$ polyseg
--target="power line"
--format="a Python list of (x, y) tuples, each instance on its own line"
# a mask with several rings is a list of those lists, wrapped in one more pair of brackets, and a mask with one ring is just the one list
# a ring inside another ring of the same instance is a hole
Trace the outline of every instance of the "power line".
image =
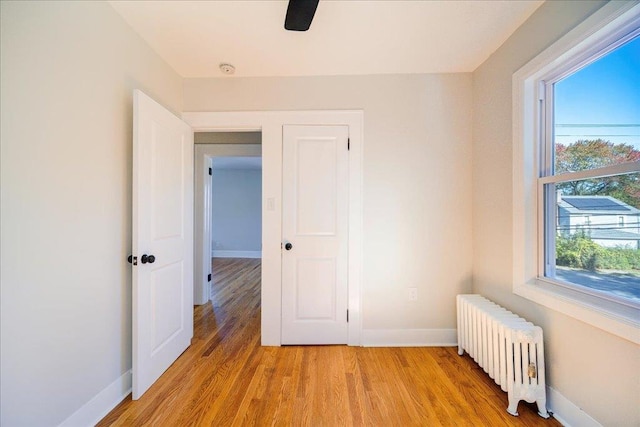
[(558, 230), (576, 230), (580, 229), (589, 230), (639, 230), (640, 228), (638, 224), (632, 225), (601, 224), (600, 224), (576, 224), (572, 225), (557, 225), (556, 228)]
[[(602, 216), (620, 216), (631, 217), (631, 219), (638, 219), (638, 213), (630, 212), (630, 210), (623, 211), (610, 209), (607, 213), (597, 212), (593, 209), (582, 209), (582, 208), (578, 210), (585, 211), (590, 211), (587, 213), (574, 213), (570, 212), (565, 215), (558, 215), (559, 217), (566, 218), (570, 217), (591, 216), (595, 217)], [(562, 207), (566, 210), (567, 208)]]
[(593, 128), (602, 127), (621, 127), (625, 128), (630, 127), (640, 127), (640, 124), (633, 123), (623, 124), (570, 124), (565, 123), (561, 124), (555, 124), (555, 127), (569, 127), (588, 128), (595, 127)]
[(640, 137), (640, 134), (555, 134), (556, 137)]

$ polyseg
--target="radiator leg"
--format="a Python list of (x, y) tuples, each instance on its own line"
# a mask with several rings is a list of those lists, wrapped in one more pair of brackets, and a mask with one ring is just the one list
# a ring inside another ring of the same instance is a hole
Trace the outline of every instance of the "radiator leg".
[(462, 356), (464, 353), (464, 351), (461, 346), (458, 346), (458, 355)]
[(546, 408), (546, 399), (545, 397), (541, 397), (536, 401), (538, 409), (538, 415), (545, 419), (549, 418), (549, 414)]
[(510, 415), (517, 416), (519, 415), (517, 411), (519, 400), (514, 397), (512, 397), (509, 392), (508, 400), (509, 404), (507, 410), (507, 411)]

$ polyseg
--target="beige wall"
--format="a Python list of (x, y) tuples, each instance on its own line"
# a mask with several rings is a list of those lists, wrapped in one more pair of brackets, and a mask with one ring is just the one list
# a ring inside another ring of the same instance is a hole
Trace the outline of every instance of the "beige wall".
[[(184, 82), (184, 111), (301, 110), (364, 109), (363, 196), (364, 200), (363, 325), (364, 329), (455, 329), (455, 294), (471, 290), (471, 76), (467, 74), (447, 75), (365, 76), (342, 77), (189, 79)], [(408, 302), (408, 287), (418, 287), (419, 302)]]
[(483, 294), (543, 327), (545, 334), (548, 384), (602, 424), (621, 426), (640, 425), (640, 373), (640, 350), (636, 345), (514, 295), (512, 291), (512, 122), (512, 74), (531, 59), (601, 6), (605, 2), (555, 1), (546, 3), (522, 26), (484, 63), (473, 74), (473, 277), (474, 291)]
[(131, 368), (130, 268), (125, 259), (130, 248), (132, 88), (140, 88), (175, 112), (182, 111), (182, 80), (143, 42), (105, 2), (1, 2), (1, 6), (1, 244), (1, 426), (50, 426), (59, 424)]

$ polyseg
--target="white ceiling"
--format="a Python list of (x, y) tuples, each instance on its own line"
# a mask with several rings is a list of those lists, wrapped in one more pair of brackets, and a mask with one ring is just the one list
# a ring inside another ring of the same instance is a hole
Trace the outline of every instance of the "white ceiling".
[(471, 72), (488, 58), (544, 1), (404, 1), (400, 0), (382, 1), (320, 0), (311, 28), (306, 32), (293, 32), (284, 30), (287, 0), (218, 1), (109, 1), (114, 9), (183, 77), (223, 77), (218, 65), (224, 61), (236, 66), (235, 76), (294, 76), (410, 73)]
[(262, 170), (262, 157), (213, 157), (212, 161), (212, 165), (214, 169), (219, 170), (226, 170), (231, 169), (235, 170), (239, 169), (244, 170)]

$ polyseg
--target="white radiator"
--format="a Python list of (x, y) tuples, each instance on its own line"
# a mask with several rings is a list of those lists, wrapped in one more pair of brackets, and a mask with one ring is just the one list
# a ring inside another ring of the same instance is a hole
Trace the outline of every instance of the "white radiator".
[(544, 418), (549, 417), (546, 407), (546, 399), (543, 336), (542, 329), (503, 308), (480, 295), (457, 295), (458, 351), (459, 355), (463, 355), (465, 350), (508, 395), (508, 405), (507, 412), (514, 416), (518, 416), (517, 407), (520, 400), (537, 403), (539, 415)]

